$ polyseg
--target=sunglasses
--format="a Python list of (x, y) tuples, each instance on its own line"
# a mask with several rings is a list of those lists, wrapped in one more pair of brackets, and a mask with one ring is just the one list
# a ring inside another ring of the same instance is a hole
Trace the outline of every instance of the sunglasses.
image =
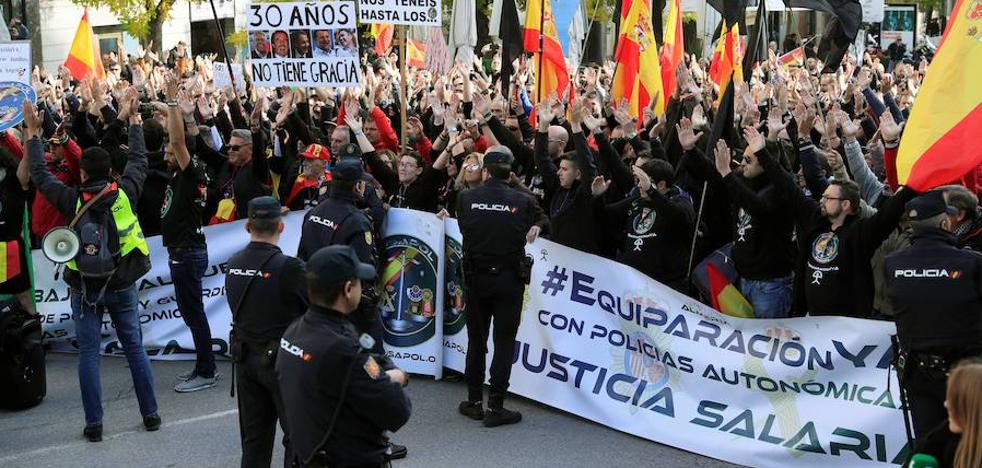
[(466, 165), (464, 166), (464, 170), (468, 172), (477, 172), (482, 169), (480, 164), (473, 163), (473, 164)]
[(247, 145), (228, 145), (228, 147), (230, 150), (237, 151), (246, 146), (249, 146)]

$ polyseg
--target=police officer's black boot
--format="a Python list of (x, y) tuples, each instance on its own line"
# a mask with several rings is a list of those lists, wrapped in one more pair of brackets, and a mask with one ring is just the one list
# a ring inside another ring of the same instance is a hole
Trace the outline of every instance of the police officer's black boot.
[(465, 401), (461, 402), (458, 408), (459, 413), (466, 416), (471, 419), (476, 420), (482, 420), (485, 416), (485, 412), (483, 407), (483, 403), (480, 399), (476, 401)]
[(509, 410), (503, 407), (504, 396), (500, 395), (490, 394), (488, 402), (488, 411), (484, 414), (483, 425), (486, 427), (494, 427), (504, 425), (514, 424), (520, 422), (522, 418), (521, 412)]

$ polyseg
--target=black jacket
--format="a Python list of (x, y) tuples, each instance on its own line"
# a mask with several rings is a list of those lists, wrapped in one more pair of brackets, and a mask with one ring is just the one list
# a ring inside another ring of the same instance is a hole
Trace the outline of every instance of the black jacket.
[(329, 199), (307, 212), (303, 222), (297, 256), (304, 261), (321, 248), (332, 245), (351, 245), (361, 261), (372, 265), (376, 265), (375, 252), (375, 242), (372, 223), (369, 217), (356, 206), (358, 198), (354, 193), (342, 193), (332, 192)]
[[(732, 256), (737, 271), (741, 277), (751, 280), (768, 280), (790, 276), (794, 261), (794, 251), (792, 237), (794, 222), (792, 217), (788, 215), (788, 204), (771, 182), (763, 175), (748, 180), (735, 172), (722, 179), (733, 205), (733, 218), (735, 222), (735, 234)], [(759, 153), (758, 158), (768, 156)]]
[(493, 264), (502, 267), (518, 267), (518, 261), (523, 257), (527, 233), (532, 226), (540, 226), (544, 235), (549, 227), (547, 218), (532, 196), (509, 187), (506, 181), (493, 179), (478, 187), (460, 192), (457, 198), (457, 210), (460, 228), (463, 238), (463, 246), (464, 258), (470, 262), (479, 262), (485, 265)]
[(833, 230), (828, 220), (822, 214), (819, 201), (805, 196), (788, 175), (772, 158), (764, 156), (758, 159), (781, 197), (789, 200), (795, 219), (800, 254), (796, 266), (796, 287), (804, 289), (807, 310), (810, 315), (835, 315), (861, 317), (868, 317), (872, 311), (874, 288), (871, 263), (873, 253), (898, 225), (905, 203), (918, 195), (914, 191), (904, 188), (885, 201), (878, 212), (873, 217), (862, 219), (850, 214), (841, 226)]
[(364, 158), (374, 176), (382, 186), (386, 194), (386, 199), (391, 207), (414, 209), (434, 213), (438, 211), (440, 189), (448, 177), (446, 172), (437, 170), (430, 165), (424, 165), (422, 173), (410, 184), (402, 184), (397, 173), (379, 159), (376, 152), (372, 151), (364, 154)]
[(225, 283), (227, 300), (233, 316), (233, 328), (237, 339), (259, 346), (264, 346), (269, 342), (280, 338), (288, 325), (307, 309), (307, 293), (304, 263), (296, 258), (284, 255), (278, 246), (262, 242), (252, 242), (229, 259)]
[(946, 349), (956, 351), (982, 348), (982, 253), (958, 247), (956, 236), (937, 228), (925, 230), (915, 230), (911, 246), (886, 256), (885, 264), (887, 292), (894, 306), (898, 337), (906, 350), (914, 352)]
[[(392, 382), (376, 359), (360, 348), (357, 332), (345, 316), (336, 311), (312, 305), (304, 315), (289, 326), (283, 336), (275, 363), (292, 447), (305, 463), (320, 450), (325, 451), (333, 466), (380, 465), (387, 447), (384, 431), (396, 431), (408, 421), (411, 413), (411, 403), (399, 384)], [(340, 410), (331, 434), (327, 434), (333, 416), (340, 403)]]
[(551, 240), (565, 246), (596, 255), (600, 252), (600, 236), (601, 230), (598, 225), (599, 214), (603, 211), (603, 200), (593, 197), (591, 191), (591, 183), (596, 174), (591, 151), (587, 145), (586, 139), (582, 133), (574, 133), (572, 137), (576, 148), (576, 161), (581, 174), (580, 179), (567, 189), (561, 187), (556, 164), (549, 158), (547, 150), (548, 133), (538, 132), (535, 138), (535, 157), (539, 172), (551, 200), (548, 213), (551, 226)]
[[(44, 160), (44, 148), (40, 139), (34, 138), (27, 142), (27, 154), (29, 158), (31, 180), (43, 196), (69, 221), (74, 218), (82, 192), (99, 193), (109, 181), (103, 180), (90, 180), (77, 188), (67, 186), (49, 172)], [(124, 191), (129, 200), (134, 217), (138, 212), (137, 206), (146, 177), (147, 165), (142, 125), (130, 125), (128, 135), (129, 159), (121, 177), (117, 182), (119, 189)], [(149, 257), (136, 248), (120, 260), (118, 268), (109, 281), (107, 290), (116, 291), (133, 286), (136, 281), (150, 270), (151, 265)], [(77, 271), (66, 269), (65, 280), (72, 289), (79, 289), (82, 285), (82, 279)], [(117, 192), (111, 192), (95, 203), (108, 209), (116, 200)], [(94, 280), (86, 280), (86, 285), (90, 290), (104, 286), (105, 282)], [(91, 209), (99, 209), (99, 205)]]

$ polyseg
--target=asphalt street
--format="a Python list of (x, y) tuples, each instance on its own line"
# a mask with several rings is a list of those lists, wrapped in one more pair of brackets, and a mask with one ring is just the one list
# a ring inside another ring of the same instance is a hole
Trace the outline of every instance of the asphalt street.
[[(159, 407), (164, 423), (159, 433), (144, 432), (125, 358), (103, 358), (102, 368), (105, 441), (91, 444), (80, 435), (84, 422), (76, 375), (76, 356), (68, 354), (49, 354), (47, 360), (48, 395), (40, 406), (21, 412), (0, 411), (0, 467), (238, 467), (240, 451), (236, 403), (229, 395), (229, 362), (219, 362), (222, 378), (218, 387), (190, 394), (177, 394), (172, 390), (175, 376), (189, 369), (189, 362), (152, 361)], [(463, 384), (417, 377), (407, 389), (415, 408), (410, 422), (392, 437), (395, 442), (409, 446), (409, 458), (395, 462), (394, 467), (729, 467), (733, 465), (638, 438), (516, 396), (507, 405), (524, 413), (523, 423), (513, 426), (488, 429), (455, 413), (458, 401), (467, 393)], [(274, 460), (282, 460), (282, 449), (278, 441)]]

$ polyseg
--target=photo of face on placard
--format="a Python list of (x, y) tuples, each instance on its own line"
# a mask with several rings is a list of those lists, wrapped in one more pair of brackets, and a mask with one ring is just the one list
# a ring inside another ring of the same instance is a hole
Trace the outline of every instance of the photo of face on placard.
[(334, 55), (337, 57), (349, 57), (356, 58), (359, 54), (357, 39), (357, 32), (353, 29), (339, 29), (334, 32)]
[(291, 47), (290, 44), (290, 36), (287, 31), (279, 30), (273, 32), (271, 37), (272, 47), (272, 58), (290, 58)]
[(311, 47), (311, 40), (309, 34), (306, 30), (298, 30), (291, 33), (292, 53), (292, 58), (312, 58)]
[(251, 58), (256, 59), (262, 59), (271, 58), (271, 45), (269, 39), (269, 33), (265, 31), (254, 31), (250, 33), (249, 39)]
[(310, 35), (312, 39), (312, 53), (313, 57), (332, 57), (333, 42), (332, 31), (328, 30), (311, 30)]

